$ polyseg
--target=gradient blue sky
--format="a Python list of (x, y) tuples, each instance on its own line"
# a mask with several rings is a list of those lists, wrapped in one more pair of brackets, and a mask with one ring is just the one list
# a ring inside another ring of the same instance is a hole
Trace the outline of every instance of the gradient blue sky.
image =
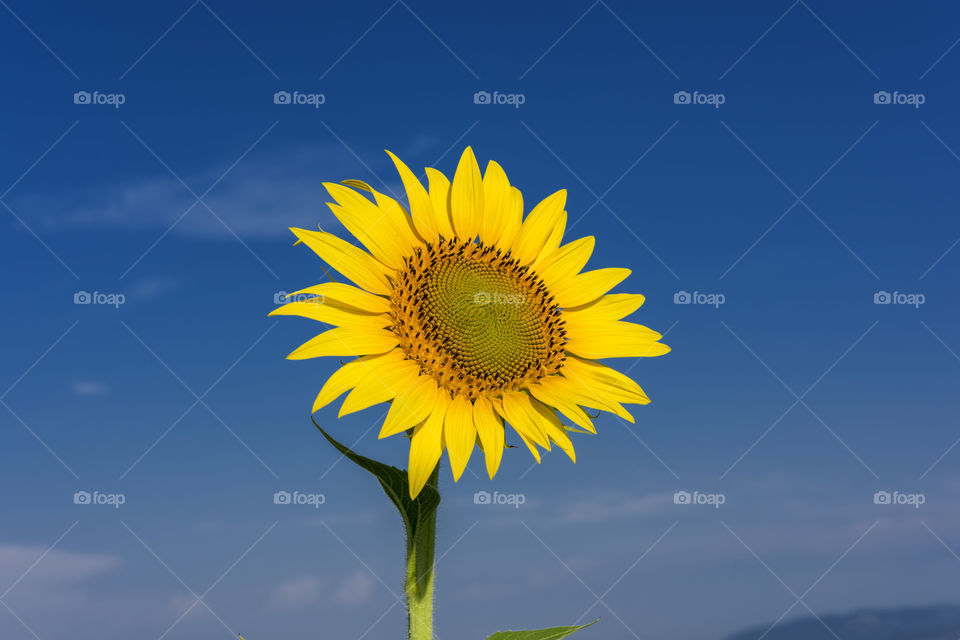
[[(945, 3), (711, 2), (492, 2), (472, 5), (415, 0), (316, 4), (284, 2), (42, 3), (4, 0), (0, 12), (4, 98), (0, 103), (0, 264), (3, 270), (0, 381), (0, 636), (14, 640), (157, 638), (394, 638), (403, 632), (400, 523), (373, 480), (337, 456), (308, 423), (309, 404), (336, 361), (287, 362), (283, 356), (319, 329), (308, 321), (266, 318), (276, 294), (324, 280), (317, 257), (292, 242), (287, 226), (337, 228), (320, 183), (356, 177), (395, 192), (400, 186), (383, 149), (396, 151), (410, 165), (452, 171), (464, 145), (502, 164), (529, 204), (563, 186), (569, 190), (570, 237), (597, 236), (593, 266), (629, 266), (634, 272), (622, 288), (648, 296), (636, 319), (665, 333), (674, 351), (663, 359), (618, 361), (654, 398), (631, 426), (604, 414), (597, 435), (577, 437), (579, 462), (549, 454), (537, 469), (523, 449), (507, 451), (500, 476), (487, 481), (479, 456), (457, 486), (443, 468), (437, 638), (481, 638), (494, 630), (603, 619), (585, 638), (717, 638), (747, 625), (861, 607), (958, 601), (960, 549), (959, 407), (958, 240), (960, 10)], [(404, 467), (406, 442), (375, 440), (383, 406), (337, 421), (332, 407), (317, 416), (333, 433), (362, 452)], [(273, 504), (278, 489), (325, 494), (321, 508)], [(77, 490), (124, 494), (122, 508), (72, 503)], [(473, 504), (480, 490), (524, 494), (521, 508)], [(873, 504), (877, 490), (924, 494), (922, 507)], [(724, 494), (723, 507), (673, 504), (680, 490)], [(673, 304), (678, 291), (722, 293), (722, 307)], [(74, 305), (77, 291), (124, 294), (123, 306)], [(321, 106), (273, 104), (279, 90), (324, 94)], [(124, 94), (123, 106), (73, 104), (76, 91)], [(522, 107), (473, 103), (477, 91), (524, 94)], [(878, 290), (924, 295), (923, 306), (873, 304)], [(674, 104), (677, 91), (724, 94), (722, 106)], [(923, 105), (874, 104), (878, 91), (924, 95)]]

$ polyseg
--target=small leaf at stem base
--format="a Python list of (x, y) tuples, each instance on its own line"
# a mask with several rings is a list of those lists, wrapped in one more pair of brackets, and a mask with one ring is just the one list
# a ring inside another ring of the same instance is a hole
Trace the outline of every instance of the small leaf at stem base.
[(489, 636), (486, 640), (561, 640), (580, 630), (584, 629), (596, 623), (598, 620), (585, 625), (556, 627), (536, 630), (502, 631)]

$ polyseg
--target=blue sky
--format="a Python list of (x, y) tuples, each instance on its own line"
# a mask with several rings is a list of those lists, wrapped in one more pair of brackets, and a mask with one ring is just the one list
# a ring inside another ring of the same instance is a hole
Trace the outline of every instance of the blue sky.
[[(530, 205), (558, 188), (568, 188), (569, 237), (597, 236), (593, 267), (628, 266), (634, 273), (621, 288), (648, 296), (635, 319), (663, 332), (675, 350), (664, 359), (618, 361), (653, 397), (631, 426), (605, 414), (597, 436), (577, 437), (578, 464), (552, 454), (536, 469), (523, 449), (508, 450), (500, 476), (489, 482), (478, 456), (456, 486), (443, 468), (437, 638), (482, 637), (496, 630), (602, 619), (584, 638), (719, 638), (744, 626), (855, 608), (957, 601), (960, 542), (960, 456), (956, 385), (960, 379), (958, 201), (960, 10), (937, 3), (712, 2), (495, 2), (472, 6), (412, 0), (307, 7), (297, 3), (32, 3), (4, 0), (0, 13), (5, 99), (0, 102), (0, 259), (5, 307), (0, 334), (0, 480), (0, 634), (7, 639), (163, 638), (396, 637), (403, 627), (400, 523), (372, 480), (333, 453), (307, 420), (312, 399), (336, 361), (284, 361), (285, 354), (319, 330), (308, 321), (268, 319), (276, 295), (325, 280), (317, 257), (292, 243), (288, 225), (342, 230), (330, 215), (321, 182), (357, 178), (394, 192), (400, 189), (384, 147), (411, 165), (452, 171), (464, 145), (503, 165)], [(404, 466), (406, 442), (374, 438), (384, 406), (339, 421), (330, 407), (317, 418), (360, 452)], [(282, 490), (324, 495), (322, 506), (274, 505), (273, 494)], [(73, 504), (77, 490), (124, 495), (122, 506)], [(524, 496), (520, 507), (473, 504), (477, 490)], [(724, 496), (722, 506), (673, 503), (677, 491)], [(923, 505), (874, 504), (876, 491), (923, 497)], [(322, 105), (273, 103), (278, 91), (323, 96)], [(123, 297), (123, 304), (73, 304), (78, 291)], [(723, 304), (675, 304), (684, 294), (715, 295)], [(476, 104), (478, 91), (513, 103)]]

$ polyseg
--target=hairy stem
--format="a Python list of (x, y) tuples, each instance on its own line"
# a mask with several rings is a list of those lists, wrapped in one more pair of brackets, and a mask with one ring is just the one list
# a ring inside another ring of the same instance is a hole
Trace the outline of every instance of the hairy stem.
[[(420, 520), (415, 536), (408, 532), (405, 589), (408, 608), (408, 640), (433, 640), (433, 609), (434, 567), (436, 532), (436, 510)], [(428, 484), (436, 487), (438, 480), (438, 468), (433, 471)]]

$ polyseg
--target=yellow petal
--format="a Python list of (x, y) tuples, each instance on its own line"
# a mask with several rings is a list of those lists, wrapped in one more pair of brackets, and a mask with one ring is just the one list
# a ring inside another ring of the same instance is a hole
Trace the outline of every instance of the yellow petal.
[(620, 372), (610, 367), (595, 361), (582, 359), (572, 355), (568, 355), (564, 362), (562, 373), (564, 377), (579, 381), (585, 386), (589, 386), (599, 390), (610, 399), (619, 402), (628, 402), (638, 404), (648, 404), (650, 399), (641, 387), (632, 379)]
[(535, 443), (521, 432), (514, 428), (515, 432), (531, 453), (537, 464), (541, 464), (541, 455)]
[(385, 438), (407, 430), (422, 421), (434, 407), (439, 391), (436, 382), (432, 376), (420, 376), (417, 380), (394, 399), (380, 431), (379, 438)]
[(438, 170), (431, 168), (424, 169), (428, 177), (429, 193), (437, 225), (437, 231), (443, 238), (448, 239), (456, 237), (452, 224), (448, 203), (451, 185), (448, 179)]
[(378, 260), (395, 269), (401, 267), (404, 257), (412, 253), (412, 247), (418, 244), (410, 229), (410, 224), (406, 219), (406, 214), (392, 198), (384, 200), (384, 206), (379, 206), (354, 190), (342, 185), (331, 183), (323, 183), (338, 204), (327, 203), (329, 207), (338, 219)]
[(422, 184), (408, 167), (394, 154), (387, 150), (386, 152), (394, 162), (404, 186), (410, 206), (412, 220), (418, 233), (424, 240), (433, 241), (437, 239), (438, 231), (432, 203), (429, 194)]
[[(585, 386), (578, 381), (559, 375), (542, 378), (538, 383), (543, 387), (537, 391), (546, 391), (547, 396), (560, 396), (577, 405), (598, 409), (618, 414), (618, 404), (605, 401), (589, 386)], [(560, 408), (559, 404), (553, 406)]]
[(556, 284), (561, 283), (566, 279), (577, 275), (587, 263), (594, 249), (595, 239), (591, 235), (570, 242), (558, 248), (541, 261), (537, 268), (537, 273), (546, 285), (549, 291), (553, 291)]
[(504, 250), (510, 250), (513, 242), (522, 225), (523, 209), (523, 197), (521, 192), (515, 187), (511, 187), (511, 197), (506, 209), (503, 214), (504, 222), (503, 229), (497, 241), (497, 245)]
[(531, 399), (531, 403), (539, 418), (538, 424), (543, 432), (566, 453), (575, 464), (576, 457), (574, 448), (564, 426), (559, 419), (554, 410), (547, 407), (535, 399)]
[[(514, 431), (531, 453), (538, 465), (541, 461), (540, 453), (535, 443), (514, 427)], [(508, 420), (506, 412), (504, 409), (503, 397), (491, 397), (491, 403), (496, 413), (504, 420)]]
[(542, 402), (557, 409), (575, 424), (596, 434), (592, 421), (577, 403), (573, 401), (565, 394), (563, 389), (558, 389), (555, 381), (560, 378), (557, 376), (548, 376), (527, 387), (533, 396)]
[(475, 157), (471, 148), (467, 147), (462, 155), (455, 173), (450, 194), (450, 211), (454, 229), (458, 237), (463, 240), (472, 240), (478, 233), (484, 208), (482, 177)]
[(577, 274), (554, 284), (551, 292), (555, 297), (558, 304), (564, 308), (576, 307), (598, 299), (630, 275), (630, 270), (623, 268), (604, 268)]
[(497, 241), (506, 225), (506, 217), (513, 200), (513, 196), (509, 182), (503, 168), (494, 161), (489, 161), (482, 182), (483, 186), (484, 204), (483, 214), (480, 220), (479, 237), (480, 241), (488, 245), (492, 245)]
[(531, 264), (531, 269), (538, 270), (546, 262), (549, 257), (557, 251), (564, 233), (567, 220), (567, 213), (563, 210), (557, 223), (544, 243), (543, 247), (540, 252)]
[(493, 479), (501, 463), (505, 441), (505, 436), (503, 422), (496, 414), (491, 403), (486, 397), (480, 396), (474, 402), (473, 418), (475, 427), (485, 454), (486, 465), (489, 477)]
[(572, 329), (568, 326), (568, 340), (565, 348), (573, 354), (589, 359), (599, 359), (615, 357), (655, 357), (671, 351), (669, 347), (657, 341), (663, 336), (644, 326), (623, 321), (598, 321), (590, 323), (587, 330), (575, 325)]
[(286, 304), (272, 311), (269, 315), (289, 315), (303, 317), (333, 325), (359, 328), (380, 329), (390, 326), (393, 322), (392, 318), (384, 313), (372, 314), (349, 307), (340, 305), (333, 301), (318, 297)]
[(378, 191), (365, 182), (354, 179), (344, 180), (341, 184), (368, 192), (374, 196), (376, 207), (380, 210), (376, 220), (386, 219), (403, 243), (406, 251), (408, 247), (412, 247), (423, 244), (424, 238), (420, 237), (410, 216), (404, 208), (397, 200)]
[(644, 296), (640, 294), (628, 294), (624, 293), (606, 295), (589, 304), (564, 310), (565, 318), (574, 318), (578, 321), (619, 320), (631, 314), (641, 307), (645, 300)]
[(385, 364), (398, 362), (404, 357), (402, 352), (397, 348), (384, 354), (361, 357), (340, 367), (330, 376), (321, 389), (313, 405), (312, 412), (318, 411), (347, 391), (357, 386), (366, 376), (377, 375), (377, 369)]
[(535, 419), (535, 411), (531, 404), (531, 396), (524, 392), (505, 392), (502, 398), (504, 417), (517, 432), (529, 438), (535, 443), (548, 450), (550, 449), (550, 443), (547, 437), (539, 428), (539, 421)]
[(441, 394), (433, 410), (424, 421), (416, 427), (411, 440), (408, 469), (409, 491), (411, 499), (415, 499), (422, 489), (438, 464), (442, 451), (442, 442), (444, 418), (449, 400), (445, 394)]
[(472, 403), (465, 397), (457, 395), (450, 402), (446, 412), (443, 434), (448, 453), (455, 482), (459, 480), (472, 454), (477, 437), (477, 432), (474, 424)]
[(533, 209), (524, 221), (511, 246), (514, 257), (524, 265), (532, 263), (543, 249), (551, 235), (557, 227), (561, 226), (561, 236), (563, 232), (561, 223), (563, 218), (566, 196), (566, 190), (559, 190), (542, 201)]
[(336, 282), (328, 282), (298, 290), (287, 296), (311, 295), (320, 296), (326, 301), (332, 301), (344, 306), (349, 306), (370, 313), (385, 313), (390, 311), (390, 301), (387, 297), (378, 296), (348, 284)]
[(411, 216), (397, 200), (374, 189), (368, 189), (374, 196), (377, 206), (384, 214), (388, 213), (396, 231), (408, 252), (410, 247), (422, 246), (425, 239), (418, 234)]
[(347, 395), (338, 413), (339, 417), (365, 409), (380, 403), (390, 401), (415, 382), (419, 375), (419, 370), (416, 364), (404, 358), (397, 362), (386, 363), (376, 369), (371, 370), (370, 374), (360, 379), (353, 390)]
[(328, 264), (362, 288), (375, 294), (390, 295), (392, 288), (386, 276), (387, 268), (361, 249), (330, 233), (291, 228), (294, 234)]
[(389, 331), (377, 329), (362, 329), (351, 327), (336, 327), (316, 336), (296, 349), (286, 358), (296, 360), (327, 356), (356, 356), (378, 354), (384, 353), (395, 347), (399, 342), (397, 336)]

